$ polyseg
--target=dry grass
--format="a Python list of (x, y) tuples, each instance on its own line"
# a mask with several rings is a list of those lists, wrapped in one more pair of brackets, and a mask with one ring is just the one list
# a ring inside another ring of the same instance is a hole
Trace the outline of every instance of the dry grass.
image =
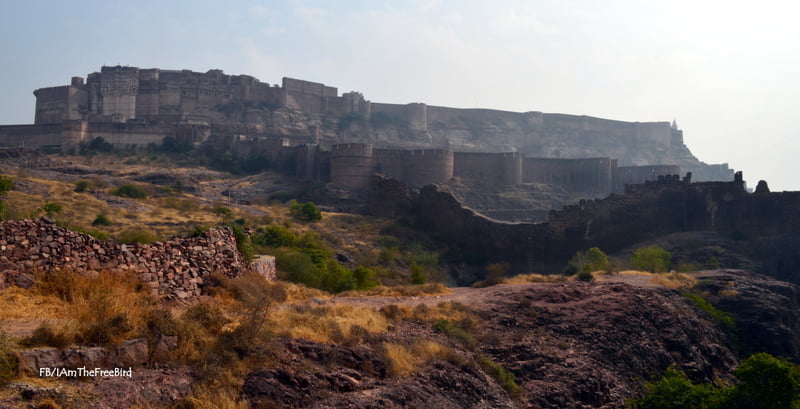
[(569, 280), (566, 276), (555, 274), (551, 275), (531, 274), (522, 274), (511, 277), (501, 279), (501, 284), (513, 284), (536, 283), (544, 283), (563, 282)]
[(418, 369), (437, 359), (448, 360), (453, 361), (457, 354), (453, 349), (433, 341), (420, 340), (409, 346), (387, 342), (382, 345), (383, 352), (389, 363), (389, 373), (396, 376), (407, 376), (412, 374)]
[(236, 390), (232, 390), (228, 388), (219, 389), (202, 386), (196, 386), (192, 391), (188, 397), (184, 399), (188, 407), (195, 409), (246, 409), (249, 407), (247, 401), (239, 399), (239, 394)]
[(50, 271), (38, 274), (34, 291), (43, 297), (55, 297), (64, 304), (69, 319), (59, 331), (74, 339), (87, 340), (97, 334), (101, 339), (108, 337), (106, 342), (114, 344), (122, 342), (130, 335), (141, 331), (146, 325), (146, 317), (156, 306), (156, 301), (140, 289), (138, 279), (133, 273), (113, 272), (102, 272), (91, 274), (83, 274), (64, 269)]
[(675, 289), (686, 290), (695, 287), (698, 281), (695, 277), (684, 273), (664, 273), (662, 274), (654, 274), (651, 279), (651, 282), (671, 289)]
[(17, 287), (10, 287), (0, 291), (0, 320), (14, 320), (25, 319), (33, 317), (43, 320), (60, 320), (68, 318), (71, 311), (67, 303), (52, 295), (43, 295), (34, 290), (28, 290)]
[(382, 333), (388, 330), (389, 323), (385, 316), (372, 308), (343, 305), (312, 307), (304, 305), (290, 305), (272, 312), (269, 317), (270, 325), (274, 332), (293, 338), (334, 344), (359, 342), (359, 338), (371, 333)]
[(338, 294), (337, 297), (357, 297), (361, 296), (378, 297), (400, 297), (423, 296), (444, 295), (451, 294), (452, 290), (446, 286), (440, 283), (427, 283), (429, 284), (397, 286), (381, 286), (365, 291), (348, 291)]

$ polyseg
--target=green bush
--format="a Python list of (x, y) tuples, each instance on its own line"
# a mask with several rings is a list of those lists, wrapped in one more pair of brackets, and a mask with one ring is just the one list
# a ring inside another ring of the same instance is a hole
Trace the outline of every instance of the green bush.
[(75, 183), (75, 187), (74, 191), (78, 193), (82, 193), (87, 191), (90, 187), (90, 182), (87, 180), (80, 180)]
[(719, 388), (709, 385), (695, 384), (688, 380), (684, 374), (673, 368), (668, 369), (660, 380), (646, 383), (644, 397), (628, 401), (628, 407), (638, 409), (800, 409), (800, 367), (786, 360), (777, 358), (765, 353), (758, 353), (744, 360), (734, 372), (739, 382), (733, 385)]
[(636, 269), (655, 273), (668, 271), (671, 261), (671, 253), (657, 246), (647, 246), (636, 250), (630, 260), (630, 264)]
[(134, 184), (123, 184), (112, 191), (112, 193), (118, 196), (131, 198), (138, 199), (143, 199), (148, 197), (147, 191), (142, 186)]
[(239, 224), (234, 223), (230, 225), (237, 242), (237, 247), (240, 252), (242, 256), (245, 260), (249, 261), (253, 260), (255, 253), (252, 243), (249, 236), (245, 231), (243, 226)]
[(478, 354), (477, 361), (481, 368), (497, 381), (500, 386), (511, 396), (517, 396), (522, 393), (522, 389), (516, 382), (516, 378), (513, 373), (508, 371), (488, 356), (483, 354)]
[(576, 279), (579, 281), (586, 282), (592, 282), (594, 281), (594, 277), (592, 272), (588, 271), (581, 271), (576, 275)]
[(457, 341), (470, 350), (474, 350), (477, 346), (477, 341), (472, 335), (463, 328), (450, 320), (440, 319), (433, 323), (433, 329), (437, 332), (442, 333)]
[(722, 329), (731, 337), (735, 340), (737, 331), (736, 321), (731, 314), (720, 310), (715, 307), (704, 298), (696, 294), (687, 292), (683, 295), (701, 310), (709, 314)]
[(109, 219), (107, 215), (100, 213), (102, 214), (98, 214), (92, 223), (93, 226), (97, 226), (100, 225), (104, 226), (108, 226), (112, 225), (112, 223), (110, 219)]
[[(8, 191), (14, 188), (14, 184), (12, 180), (1, 175), (0, 176), (0, 197), (4, 195)], [(4, 202), (0, 199), (0, 220), (3, 220), (4, 214)]]
[(286, 247), (295, 245), (299, 240), (296, 234), (284, 227), (276, 225), (270, 225), (263, 229), (257, 230), (252, 239), (255, 244), (270, 247)]
[(302, 204), (294, 200), (290, 201), (290, 210), (293, 217), (298, 220), (303, 221), (318, 221), (322, 219), (322, 214), (313, 202), (307, 202)]
[(610, 263), (605, 252), (596, 247), (593, 247), (585, 251), (580, 251), (575, 254), (564, 269), (563, 272), (564, 275), (573, 275), (580, 272), (609, 271), (610, 267)]
[(645, 383), (645, 396), (640, 399), (629, 401), (629, 407), (640, 409), (722, 409), (725, 402), (725, 391), (717, 389), (709, 385), (697, 385), (688, 380), (683, 373), (670, 367), (659, 381)]

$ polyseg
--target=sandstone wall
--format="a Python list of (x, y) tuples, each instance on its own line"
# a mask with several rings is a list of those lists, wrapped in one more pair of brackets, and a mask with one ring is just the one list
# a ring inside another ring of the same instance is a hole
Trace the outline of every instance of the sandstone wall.
[(523, 181), (528, 182), (554, 184), (575, 191), (590, 191), (607, 193), (611, 192), (612, 184), (612, 174), (615, 161), (609, 158), (591, 158), (571, 159), (549, 158), (524, 158), (524, 174)]
[(677, 165), (649, 165), (647, 166), (630, 166), (618, 167), (613, 170), (613, 192), (618, 193), (622, 193), (625, 189), (625, 185), (632, 184), (643, 184), (647, 181), (657, 181), (659, 176), (670, 175), (681, 175), (681, 167)]
[[(139, 274), (144, 285), (148, 286), (154, 295), (184, 298), (200, 295), (205, 277), (216, 270), (230, 277), (235, 277), (251, 266), (242, 258), (237, 248), (236, 240), (229, 228), (213, 229), (196, 238), (177, 238), (164, 242), (149, 244), (120, 245), (114, 242), (97, 240), (91, 236), (67, 230), (44, 219), (34, 220), (8, 221), (0, 222), (0, 288), (12, 285), (26, 286), (31, 284), (32, 273), (52, 268), (67, 268), (81, 272), (103, 270), (130, 270)], [(269, 279), (275, 279), (275, 265), (273, 257), (265, 256), (256, 267)]]
[(413, 187), (420, 187), (431, 184), (445, 183), (453, 177), (454, 165), (454, 155), (451, 151), (431, 149), (409, 150), (398, 150), (377, 149), (373, 151), (378, 173), (401, 180)]
[(523, 159), (521, 154), (516, 152), (490, 153), (456, 152), (454, 160), (454, 176), (467, 179), (502, 185), (516, 185), (522, 183), (523, 179)]

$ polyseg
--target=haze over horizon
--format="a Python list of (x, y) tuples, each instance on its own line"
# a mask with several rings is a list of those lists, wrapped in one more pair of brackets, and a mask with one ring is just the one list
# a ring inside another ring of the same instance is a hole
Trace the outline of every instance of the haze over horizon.
[(800, 26), (794, 23), (800, 6), (788, 1), (765, 1), (756, 5), (739, 1), (677, 1), (648, 4), (631, 0), (602, 2), (554, 0), (481, 2), (477, 1), (261, 1), (91, 2), (32, 1), (3, 5), (0, 28), (4, 73), (0, 78), (0, 124), (32, 124), (35, 106), (34, 89), (68, 84), (71, 76), (83, 77), (105, 65), (126, 65), (148, 68), (206, 70), (221, 69), (228, 74), (247, 74), (274, 85), (284, 76), (324, 83), (338, 88), (340, 93), (355, 90), (374, 102), (397, 103), (420, 102), (441, 106), (575, 114), (627, 121), (670, 121), (676, 119), (693, 154), (706, 163), (728, 163), (733, 169), (742, 170), (750, 188), (760, 179), (768, 180), (771, 190), (799, 190), (800, 131), (795, 123), (800, 116), (800, 84), (795, 76), (800, 72)]

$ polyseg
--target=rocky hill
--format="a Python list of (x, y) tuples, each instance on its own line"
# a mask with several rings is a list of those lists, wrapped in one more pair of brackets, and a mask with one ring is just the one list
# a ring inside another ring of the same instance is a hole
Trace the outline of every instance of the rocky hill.
[[(800, 316), (797, 311), (800, 287), (739, 271), (715, 271), (697, 275), (704, 283), (701, 289), (721, 308), (729, 307), (742, 328), (736, 341), (711, 316), (677, 291), (618, 276), (597, 284), (576, 282), (504, 285), (480, 289), (456, 289), (452, 295), (411, 298), (335, 298), (330, 301), (281, 307), (295, 312), (308, 311), (316, 315), (329, 313), (343, 306), (376, 309), (390, 323), (383, 332), (354, 328), (331, 343), (277, 335), (256, 348), (264, 358), (244, 375), (238, 394), (253, 407), (318, 408), (620, 408), (643, 391), (643, 380), (658, 377), (667, 367), (676, 366), (697, 382), (732, 380), (731, 370), (737, 366), (737, 341), (750, 351), (765, 351), (799, 360), (794, 344), (800, 335)], [(27, 407), (25, 402), (48, 396), (74, 407), (117, 408), (178, 402), (190, 395), (190, 385), (205, 374), (178, 365), (169, 370), (134, 369), (133, 379), (100, 378), (89, 381), (62, 381), (46, 389), (21, 381), (0, 402), (8, 407)], [(753, 311), (765, 311), (756, 322)], [(712, 291), (714, 286), (738, 291)]]

